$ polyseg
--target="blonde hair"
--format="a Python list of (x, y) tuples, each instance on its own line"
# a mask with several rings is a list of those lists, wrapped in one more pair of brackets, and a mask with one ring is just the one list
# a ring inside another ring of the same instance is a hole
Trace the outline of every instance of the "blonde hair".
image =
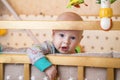
[(83, 20), (80, 15), (77, 14), (73, 12), (66, 12), (62, 13), (62, 14), (58, 16), (57, 21), (82, 21)]
[[(57, 17), (57, 19), (55, 20), (60, 21), (83, 21), (82, 17), (76, 13), (72, 12), (65, 12), (61, 14)], [(83, 34), (83, 30), (76, 30), (81, 32), (79, 33), (82, 35)]]

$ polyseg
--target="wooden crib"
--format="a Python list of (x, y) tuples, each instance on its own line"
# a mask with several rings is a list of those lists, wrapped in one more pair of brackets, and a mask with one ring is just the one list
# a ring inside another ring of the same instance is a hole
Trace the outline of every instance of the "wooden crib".
[[(93, 67), (106, 68), (107, 70), (107, 80), (114, 80), (114, 69), (116, 68), (120, 68), (120, 59), (118, 58), (109, 58), (93, 57), (87, 57), (73, 56), (55, 55), (47, 55), (48, 58), (53, 64), (58, 65), (76, 66), (78, 67), (78, 80), (84, 80), (84, 67)], [(4, 68), (4, 64), (8, 64), (15, 63), (24, 64), (24, 80), (30, 80), (30, 64), (31, 64), (29, 60), (27, 55), (25, 54), (4, 54), (4, 53), (0, 55), (0, 80), (4, 80), (4, 70), (3, 72)]]
[[(93, 57), (86, 57), (76, 56), (56, 55), (47, 55), (48, 58), (53, 64), (58, 65), (75, 66), (79, 67), (78, 68), (78, 80), (84, 80), (84, 67), (94, 67), (107, 68), (107, 80), (115, 80), (114, 71), (115, 68), (120, 68), (120, 59), (118, 58), (109, 58)], [(60, 22), (54, 21), (0, 21), (0, 29), (57, 29), (62, 30), (61, 24), (65, 26), (64, 29), (65, 30), (101, 30), (99, 25), (99, 21), (80, 21), (72, 22), (72, 24), (71, 25), (71, 21), (58, 21)], [(30, 80), (30, 64), (31, 64), (29, 60), (27, 55), (25, 54), (7, 54), (1, 53), (0, 56), (0, 80), (4, 80), (4, 64), (18, 63), (23, 64), (24, 64), (24, 80)], [(114, 21), (111, 30), (120, 30), (119, 24), (120, 26), (120, 21)], [(74, 25), (80, 25), (79, 27), (75, 27), (73, 28)], [(88, 26), (86, 27), (81, 27), (83, 26)], [(57, 28), (56, 26), (57, 24)]]

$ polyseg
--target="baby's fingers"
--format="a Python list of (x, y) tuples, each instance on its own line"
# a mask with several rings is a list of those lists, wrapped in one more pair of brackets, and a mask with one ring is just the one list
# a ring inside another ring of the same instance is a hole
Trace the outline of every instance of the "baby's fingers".
[(55, 80), (56, 78), (56, 72), (54, 72), (50, 75), (48, 75), (49, 80)]

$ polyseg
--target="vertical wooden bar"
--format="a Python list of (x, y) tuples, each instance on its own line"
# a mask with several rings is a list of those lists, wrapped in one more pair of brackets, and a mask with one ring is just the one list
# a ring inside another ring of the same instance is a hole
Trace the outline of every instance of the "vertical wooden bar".
[(3, 72), (3, 65), (4, 64), (0, 63), (0, 80), (3, 80), (4, 77)]
[(84, 67), (82, 67), (78, 66), (78, 80), (84, 80)]
[(24, 80), (30, 80), (30, 64), (24, 64)]
[(114, 76), (114, 68), (107, 68), (107, 80), (114, 80), (115, 79)]

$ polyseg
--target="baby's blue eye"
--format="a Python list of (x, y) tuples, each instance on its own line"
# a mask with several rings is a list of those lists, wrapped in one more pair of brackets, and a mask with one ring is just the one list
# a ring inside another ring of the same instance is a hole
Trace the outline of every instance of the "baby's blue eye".
[(72, 40), (76, 39), (74, 38), (76, 37), (71, 37)]
[(60, 37), (64, 37), (64, 34), (60, 34)]

